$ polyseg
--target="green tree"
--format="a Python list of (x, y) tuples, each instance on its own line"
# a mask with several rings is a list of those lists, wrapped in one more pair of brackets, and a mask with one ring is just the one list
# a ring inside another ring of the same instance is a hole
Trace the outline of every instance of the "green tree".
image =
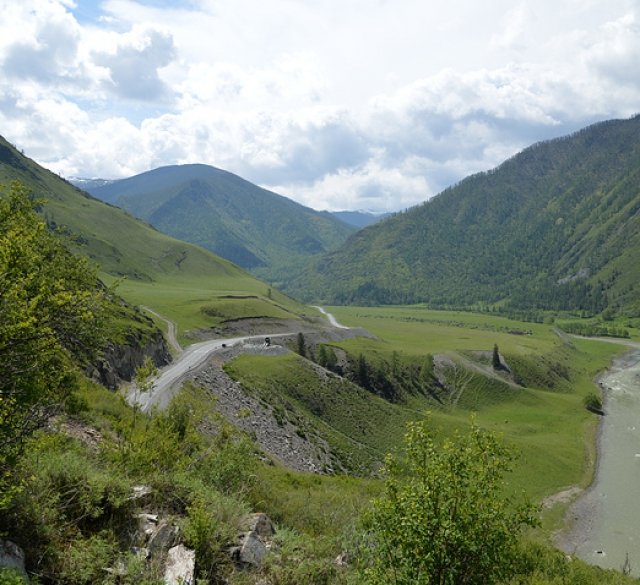
[(359, 354), (356, 369), (356, 380), (358, 384), (362, 387), (366, 389), (371, 389), (371, 384), (369, 366), (363, 354)]
[(299, 332), (297, 336), (296, 347), (296, 351), (300, 356), (305, 357), (306, 357), (307, 353), (306, 345), (304, 336), (302, 332)]
[(327, 366), (327, 352), (324, 344), (320, 344), (318, 348), (318, 353), (317, 362), (320, 366), (325, 367)]
[(502, 366), (501, 363), (498, 346), (497, 344), (494, 344), (492, 356), (492, 365), (493, 369), (501, 369)]
[(470, 432), (436, 444), (428, 430), (428, 419), (409, 424), (405, 442), (404, 458), (387, 456), (384, 495), (374, 501), (364, 523), (371, 540), (366, 550), (368, 561), (364, 570), (365, 583), (372, 585), (486, 585), (509, 580), (516, 564), (518, 535), (523, 527), (535, 524), (533, 507), (525, 503), (515, 504), (504, 495), (503, 476), (510, 467), (511, 456), (492, 433), (484, 432), (473, 422)]
[(24, 188), (15, 182), (6, 192), (0, 191), (0, 489), (9, 479), (10, 471), (21, 451), (24, 439), (48, 419), (76, 387), (76, 363), (85, 364), (95, 356), (103, 344), (102, 332), (104, 320), (105, 290), (99, 287), (95, 271), (86, 260), (74, 256), (66, 248), (63, 240), (48, 231), (45, 222), (33, 211), (36, 205), (27, 195)]

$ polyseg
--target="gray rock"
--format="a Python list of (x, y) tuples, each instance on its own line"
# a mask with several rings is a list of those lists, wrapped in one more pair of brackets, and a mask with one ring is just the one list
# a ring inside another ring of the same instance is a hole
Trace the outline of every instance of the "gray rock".
[(161, 520), (152, 535), (149, 537), (148, 548), (151, 556), (156, 556), (166, 551), (175, 545), (177, 540), (177, 536), (179, 531), (178, 527), (164, 520)]
[(168, 550), (164, 579), (165, 585), (193, 585), (195, 582), (195, 552), (180, 544)]
[(146, 339), (139, 333), (128, 333), (123, 344), (109, 343), (104, 350), (102, 359), (98, 360), (86, 368), (86, 374), (108, 388), (116, 389), (122, 380), (131, 381), (137, 368), (142, 365), (148, 355), (157, 367), (161, 367), (171, 362), (172, 358), (161, 331), (157, 329), (150, 339)]
[(143, 500), (152, 493), (152, 488), (148, 486), (142, 485), (137, 485), (132, 487), (132, 491), (128, 499), (134, 501)]
[(244, 535), (238, 554), (238, 560), (243, 564), (252, 565), (256, 567), (260, 567), (267, 552), (267, 549), (265, 544), (260, 538), (256, 532), (252, 531)]
[(145, 540), (150, 537), (157, 528), (158, 520), (158, 516), (154, 514), (140, 513), (135, 516), (138, 521), (138, 531), (143, 535), (141, 540)]
[(24, 578), (28, 580), (28, 576), (25, 569), (25, 562), (24, 553), (21, 548), (10, 540), (0, 540), (0, 567), (17, 570)]
[(269, 517), (264, 513), (255, 513), (248, 516), (243, 523), (243, 527), (248, 532), (255, 532), (263, 541), (270, 540), (274, 535), (276, 531)]

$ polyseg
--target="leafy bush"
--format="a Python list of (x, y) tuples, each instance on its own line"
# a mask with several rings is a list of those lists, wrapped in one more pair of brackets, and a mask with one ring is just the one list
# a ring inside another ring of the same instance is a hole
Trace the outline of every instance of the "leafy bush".
[(364, 571), (365, 582), (372, 585), (427, 585), (463, 583), (471, 585), (486, 585), (503, 581), (515, 573), (514, 562), (517, 558), (518, 536), (523, 528), (535, 524), (532, 507), (527, 504), (515, 504), (504, 497), (502, 477), (509, 468), (511, 456), (492, 434), (483, 431), (473, 424), (469, 433), (437, 445), (429, 434), (427, 420), (409, 424), (405, 442), (405, 459), (388, 456), (384, 496), (373, 501), (372, 510), (366, 515), (364, 524), (370, 538), (369, 546), (363, 550), (369, 562)]
[(25, 585), (27, 582), (18, 570), (5, 568), (0, 567), (0, 585)]
[[(14, 469), (27, 437), (43, 424), (78, 383), (74, 362), (87, 361), (94, 357), (104, 341), (105, 293), (98, 285), (95, 269), (86, 260), (74, 256), (66, 249), (62, 239), (49, 232), (45, 222), (34, 213), (36, 205), (18, 183), (14, 183), (6, 194), (0, 191), (0, 494), (12, 490), (10, 472)], [(10, 498), (0, 496), (0, 505), (6, 505)]]
[(593, 412), (600, 413), (603, 411), (603, 405), (601, 397), (595, 392), (591, 392), (585, 396), (583, 400), (583, 403), (586, 409)]

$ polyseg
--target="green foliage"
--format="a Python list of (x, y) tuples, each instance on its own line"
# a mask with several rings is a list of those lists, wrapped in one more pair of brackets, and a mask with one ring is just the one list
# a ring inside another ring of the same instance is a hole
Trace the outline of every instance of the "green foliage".
[(192, 419), (193, 413), (189, 411), (189, 407), (178, 399), (172, 403), (167, 410), (155, 413), (152, 417), (139, 418), (135, 409), (131, 418), (118, 421), (116, 427), (120, 433), (118, 441), (108, 445), (110, 459), (116, 464), (131, 473), (146, 474), (161, 474), (180, 469), (189, 464), (202, 445), (202, 438), (196, 428), (196, 421)]
[(544, 545), (524, 541), (520, 547), (521, 553), (517, 563), (517, 576), (508, 581), (509, 585), (630, 585), (638, 583), (638, 579), (627, 576), (620, 571), (606, 570), (588, 564), (574, 557), (570, 557), (558, 550)]
[(325, 368), (335, 372), (337, 364), (337, 357), (333, 348), (325, 344), (320, 344), (318, 347), (317, 363), (321, 366)]
[(117, 556), (118, 538), (123, 526), (131, 520), (132, 504), (129, 498), (131, 483), (125, 476), (113, 473), (97, 462), (77, 444), (58, 435), (40, 438), (21, 460), (20, 475), (25, 487), (0, 514), (0, 530), (9, 529), (25, 552), (26, 560), (33, 565), (37, 560), (37, 573), (48, 580), (54, 575), (64, 583), (85, 583), (100, 582), (104, 571)]
[(282, 271), (291, 272), (306, 258), (335, 248), (344, 242), (354, 229), (328, 214), (314, 211), (281, 196), (258, 187), (230, 173), (203, 165), (182, 165), (159, 169), (91, 190), (95, 196), (118, 205), (173, 237), (204, 247), (246, 269), (253, 270), (262, 278), (270, 282), (277, 282)]
[(320, 299), (336, 305), (365, 305), (427, 303), (434, 307), (458, 308), (502, 303), (507, 311), (580, 309), (595, 314), (610, 306), (616, 310), (637, 311), (639, 304), (638, 291), (640, 240), (639, 194), (640, 116), (630, 119), (597, 124), (568, 137), (534, 145), (489, 172), (471, 176), (423, 204), (354, 234), (340, 249), (313, 262), (309, 268), (291, 276), (285, 290), (304, 299)]
[(296, 344), (296, 352), (301, 356), (306, 358), (307, 350), (304, 336), (302, 332), (297, 333)]
[(502, 365), (501, 363), (499, 351), (498, 346), (497, 344), (494, 344), (492, 355), (492, 366), (494, 370), (496, 370), (501, 369)]
[(56, 560), (55, 579), (67, 585), (90, 585), (104, 580), (105, 570), (117, 557), (118, 545), (112, 534), (106, 533), (104, 534), (93, 534), (86, 538), (78, 538), (67, 543), (64, 551), (60, 551)]
[(205, 481), (223, 494), (243, 496), (246, 491), (250, 489), (255, 480), (254, 470), (256, 462), (255, 448), (245, 436), (234, 433), (225, 424), (213, 442), (213, 449), (204, 457), (198, 461), (196, 468)]
[(105, 294), (98, 286), (95, 270), (86, 261), (69, 253), (60, 239), (49, 233), (45, 224), (34, 212), (34, 204), (20, 185), (14, 183), (6, 194), (0, 198), (0, 474), (6, 477), (7, 471), (15, 462), (24, 439), (44, 422), (61, 404), (77, 385), (75, 363), (84, 363), (96, 356), (103, 343), (103, 331), (105, 312)]
[(221, 502), (216, 500), (215, 493), (206, 497), (198, 497), (187, 508), (187, 518), (183, 525), (183, 531), (186, 542), (196, 553), (198, 564), (198, 575), (202, 578), (208, 579), (222, 572), (221, 569), (229, 569), (230, 562), (225, 550), (225, 546), (232, 542), (235, 535), (234, 528), (236, 527), (225, 518)]
[(591, 392), (585, 396), (583, 400), (583, 403), (586, 409), (598, 413), (602, 413), (603, 407), (602, 399), (599, 394), (595, 392)]
[(21, 574), (20, 572), (14, 569), (11, 569), (0, 567), (0, 585), (25, 585), (27, 582)]
[(390, 404), (379, 397), (343, 378), (334, 375), (318, 374), (318, 368), (294, 354), (279, 356), (241, 356), (225, 364), (225, 371), (233, 378), (273, 407), (275, 416), (296, 426), (307, 435), (308, 440), (315, 442), (318, 438), (328, 441), (333, 470), (345, 469), (360, 475), (369, 473), (376, 466), (390, 446), (400, 441), (404, 424), (415, 416), (414, 410)]
[(571, 321), (567, 322), (558, 322), (558, 327), (568, 333), (585, 336), (597, 336), (610, 337), (629, 338), (630, 334), (627, 328), (611, 325), (605, 325), (601, 323), (590, 321), (586, 322), (576, 321)]
[(346, 582), (346, 574), (332, 562), (336, 554), (332, 542), (325, 538), (317, 538), (311, 539), (294, 531), (285, 529), (277, 532), (275, 536), (271, 554), (267, 557), (263, 571), (269, 583), (276, 585), (298, 585), (303, 583), (307, 585), (338, 585)]
[(364, 572), (365, 581), (370, 584), (437, 585), (464, 583), (482, 585), (501, 582), (513, 574), (517, 550), (518, 536), (523, 528), (535, 524), (532, 508), (526, 504), (514, 505), (504, 494), (503, 474), (510, 469), (510, 455), (493, 434), (482, 430), (473, 423), (469, 434), (445, 440), (440, 446), (436, 444), (428, 430), (428, 420), (409, 424), (405, 442), (405, 459), (388, 456), (384, 495), (373, 502), (372, 511), (365, 516), (365, 526), (370, 536), (370, 548), (366, 550), (369, 563)]

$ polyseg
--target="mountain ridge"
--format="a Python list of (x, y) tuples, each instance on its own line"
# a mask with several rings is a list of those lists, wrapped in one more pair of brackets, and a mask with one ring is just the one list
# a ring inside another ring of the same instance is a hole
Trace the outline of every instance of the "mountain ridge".
[(197, 244), (218, 254), (270, 281), (277, 281), (281, 274), (305, 259), (337, 248), (355, 230), (327, 212), (315, 211), (278, 194), (259, 187), (230, 172), (204, 164), (188, 164), (162, 167), (89, 190), (97, 198), (120, 206), (169, 235)]
[(303, 298), (339, 304), (384, 304), (426, 302), (436, 306), (467, 306), (498, 303), (516, 308), (579, 309), (600, 313), (606, 306), (638, 308), (640, 301), (632, 289), (639, 276), (633, 260), (640, 252), (640, 115), (626, 120), (613, 120), (596, 124), (569, 136), (532, 145), (493, 170), (468, 177), (425, 203), (355, 233), (341, 249), (323, 257), (298, 277), (287, 283), (286, 290)]

